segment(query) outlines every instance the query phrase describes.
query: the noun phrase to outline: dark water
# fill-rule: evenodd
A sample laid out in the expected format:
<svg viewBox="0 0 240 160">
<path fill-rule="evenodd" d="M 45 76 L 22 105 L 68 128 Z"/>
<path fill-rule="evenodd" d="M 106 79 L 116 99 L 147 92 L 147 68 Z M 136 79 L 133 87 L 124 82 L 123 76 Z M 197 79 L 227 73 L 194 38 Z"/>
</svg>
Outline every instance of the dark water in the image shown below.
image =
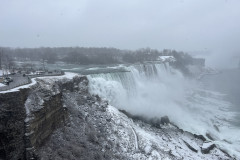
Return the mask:
<svg viewBox="0 0 240 160">
<path fill-rule="evenodd" d="M 232 109 L 238 113 L 235 119 L 236 120 L 235 123 L 236 124 L 239 126 L 240 126 L 240 69 L 236 68 L 238 69 L 229 69 L 221 71 L 221 73 L 214 75 L 207 75 L 201 79 L 206 89 L 217 91 L 221 93 L 222 93 L 226 94 L 225 99 L 226 100 L 232 103 L 233 107 Z"/>
</svg>

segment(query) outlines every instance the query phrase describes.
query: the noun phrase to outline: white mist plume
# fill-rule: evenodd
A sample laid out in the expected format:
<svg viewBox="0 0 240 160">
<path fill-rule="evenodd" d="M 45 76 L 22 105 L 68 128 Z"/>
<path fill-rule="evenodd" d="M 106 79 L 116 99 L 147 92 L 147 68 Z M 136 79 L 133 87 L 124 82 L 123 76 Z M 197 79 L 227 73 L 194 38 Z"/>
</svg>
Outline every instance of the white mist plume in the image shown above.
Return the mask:
<svg viewBox="0 0 240 160">
<path fill-rule="evenodd" d="M 219 93 L 203 90 L 199 88 L 199 84 L 196 82 L 185 78 L 182 74 L 168 66 L 164 66 L 163 64 L 154 64 L 152 65 L 143 65 L 127 67 L 128 72 L 123 72 L 111 73 L 88 76 L 90 83 L 89 89 L 92 94 L 97 94 L 110 101 L 110 104 L 120 109 L 123 109 L 135 115 L 141 115 L 150 118 L 158 117 L 159 118 L 166 115 L 170 118 L 170 120 L 184 130 L 197 134 L 206 135 L 207 132 L 216 138 L 216 142 L 221 146 L 226 146 L 225 138 L 234 143 L 230 148 L 228 144 L 229 151 L 233 153 L 240 143 L 237 139 L 238 139 L 239 130 L 232 128 L 230 131 L 228 123 L 234 115 L 229 109 L 230 104 L 222 100 L 223 96 Z M 216 125 L 220 130 L 220 132 L 214 129 Z M 229 134 L 231 131 L 234 134 Z"/>
</svg>

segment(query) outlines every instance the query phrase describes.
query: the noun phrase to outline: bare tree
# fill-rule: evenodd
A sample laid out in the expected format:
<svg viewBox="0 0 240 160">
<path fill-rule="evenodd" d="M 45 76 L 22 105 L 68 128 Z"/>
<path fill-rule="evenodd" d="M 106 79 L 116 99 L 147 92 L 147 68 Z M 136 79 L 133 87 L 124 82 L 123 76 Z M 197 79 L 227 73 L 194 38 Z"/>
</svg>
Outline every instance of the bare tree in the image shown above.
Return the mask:
<svg viewBox="0 0 240 160">
<path fill-rule="evenodd" d="M 0 48 L 0 71 L 2 68 L 2 60 L 3 52 L 2 48 Z"/>
</svg>

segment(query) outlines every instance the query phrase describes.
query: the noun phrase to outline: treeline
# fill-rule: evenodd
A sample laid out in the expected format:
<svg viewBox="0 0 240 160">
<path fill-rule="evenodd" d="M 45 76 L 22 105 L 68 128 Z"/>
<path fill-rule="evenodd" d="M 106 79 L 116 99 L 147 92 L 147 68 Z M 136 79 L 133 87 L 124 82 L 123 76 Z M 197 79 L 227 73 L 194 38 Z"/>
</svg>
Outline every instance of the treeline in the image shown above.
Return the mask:
<svg viewBox="0 0 240 160">
<path fill-rule="evenodd" d="M 176 66 L 186 65 L 193 64 L 197 62 L 197 60 L 186 53 L 173 50 L 165 49 L 161 51 L 155 50 L 156 49 L 145 48 L 132 51 L 133 50 L 122 50 L 114 48 L 101 48 L 71 47 L 60 47 L 56 48 L 2 48 L 2 53 L 15 60 L 26 61 L 24 60 L 35 61 L 40 61 L 42 60 L 48 63 L 54 63 L 57 61 L 62 61 L 67 63 L 80 64 L 106 64 L 129 63 L 135 63 L 149 61 L 153 61 L 157 60 L 159 56 L 174 56 L 177 60 Z M 204 63 L 202 59 L 198 64 Z"/>
</svg>

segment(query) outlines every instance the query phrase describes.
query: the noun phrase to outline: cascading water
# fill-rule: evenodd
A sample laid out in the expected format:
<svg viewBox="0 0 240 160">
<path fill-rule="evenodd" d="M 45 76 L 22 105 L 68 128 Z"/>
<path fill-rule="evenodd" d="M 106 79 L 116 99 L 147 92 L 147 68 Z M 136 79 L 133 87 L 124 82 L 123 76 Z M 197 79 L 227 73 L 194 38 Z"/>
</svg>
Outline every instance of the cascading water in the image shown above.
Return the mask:
<svg viewBox="0 0 240 160">
<path fill-rule="evenodd" d="M 121 72 L 105 73 L 88 75 L 90 82 L 90 92 L 94 94 L 98 94 L 103 97 L 110 101 L 111 104 L 116 106 L 127 110 L 136 113 L 135 109 L 140 104 L 134 104 L 134 100 L 140 101 L 144 102 L 149 103 L 147 98 L 153 98 L 162 103 L 155 103 L 158 104 L 160 108 L 162 106 L 159 104 L 166 103 L 170 103 L 170 99 L 175 95 L 185 95 L 179 92 L 184 91 L 180 88 L 185 84 L 178 85 L 177 82 L 182 80 L 183 76 L 177 71 L 172 69 L 166 64 L 141 64 L 125 67 L 126 72 Z M 174 100 L 178 101 L 182 98 L 182 96 Z M 170 85 L 173 88 L 169 88 Z M 135 106 L 129 106 L 133 104 Z M 171 79 L 168 77 L 171 76 Z"/>
<path fill-rule="evenodd" d="M 103 98 L 109 100 L 110 104 L 120 109 L 123 109 L 133 114 L 142 115 L 149 117 L 154 117 L 169 116 L 170 120 L 184 130 L 197 134 L 205 135 L 207 134 L 213 137 L 215 144 L 217 144 L 221 147 L 229 151 L 229 153 L 237 155 L 239 154 L 238 148 L 240 145 L 240 140 L 238 136 L 240 133 L 239 129 L 232 126 L 229 123 L 235 115 L 235 113 L 229 110 L 231 104 L 223 100 L 224 95 L 214 92 L 201 89 L 198 83 L 192 80 L 187 79 L 178 71 L 170 67 L 168 63 L 150 63 L 146 64 L 141 64 L 128 66 L 124 67 L 125 72 L 120 72 L 106 73 L 87 75 L 90 82 L 89 91 L 93 94 L 97 94 Z M 229 134 L 230 131 L 233 134 Z"/>
</svg>

